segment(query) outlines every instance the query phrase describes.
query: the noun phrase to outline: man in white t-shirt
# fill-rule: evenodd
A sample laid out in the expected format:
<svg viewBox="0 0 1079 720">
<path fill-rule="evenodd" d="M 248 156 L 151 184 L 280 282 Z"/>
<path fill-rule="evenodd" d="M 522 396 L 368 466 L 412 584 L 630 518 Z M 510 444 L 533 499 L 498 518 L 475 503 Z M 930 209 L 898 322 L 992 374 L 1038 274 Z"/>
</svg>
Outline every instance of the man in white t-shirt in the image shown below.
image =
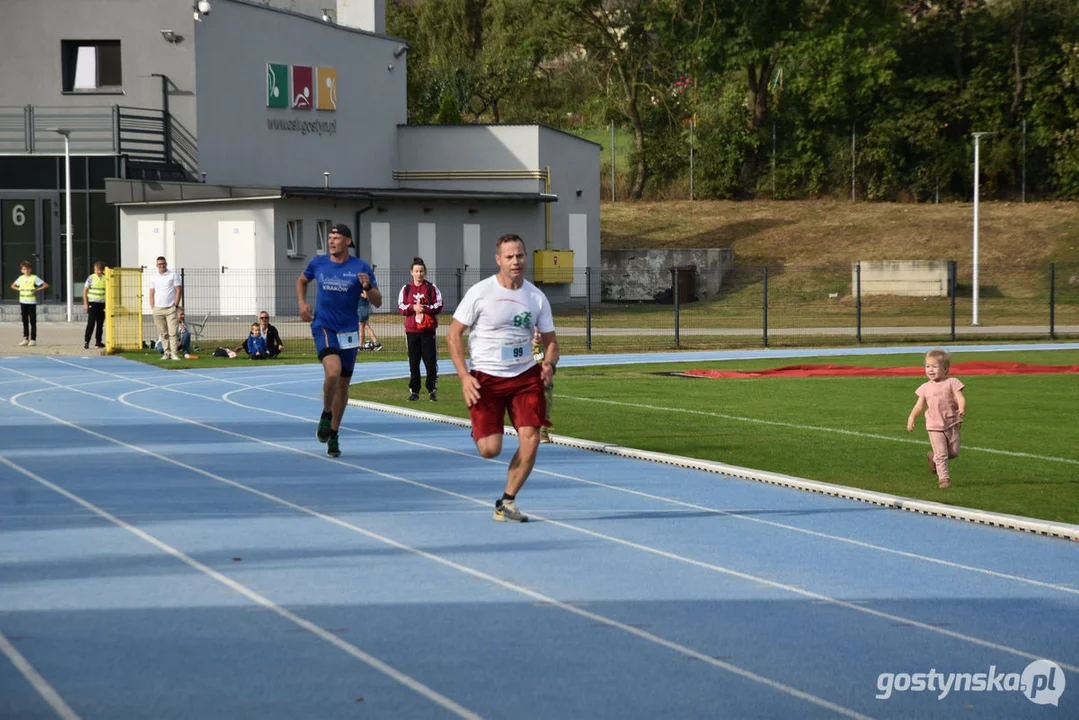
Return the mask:
<svg viewBox="0 0 1079 720">
<path fill-rule="evenodd" d="M 494 520 L 506 522 L 527 522 L 528 518 L 516 508 L 515 498 L 534 466 L 540 439 L 540 428 L 547 425 L 544 388 L 552 384 L 560 354 L 550 305 L 544 294 L 524 278 L 526 255 L 524 242 L 518 235 L 509 234 L 500 237 L 496 244 L 496 260 L 500 272 L 472 286 L 466 293 L 454 314 L 447 338 L 448 349 L 460 380 L 472 423 L 472 436 L 482 457 L 494 458 L 502 451 L 503 419 L 507 411 L 519 438 L 519 447 L 509 465 L 504 495 L 495 503 Z M 545 357 L 540 365 L 536 364 L 531 351 L 533 331 L 539 328 Z M 466 328 L 469 332 L 471 371 L 466 363 L 462 339 Z"/>
<path fill-rule="evenodd" d="M 182 282 L 180 277 L 168 268 L 166 259 L 162 256 L 156 259 L 157 274 L 151 273 L 149 279 L 149 293 L 148 297 L 156 328 L 163 337 L 163 360 L 180 360 L 180 346 L 178 332 L 177 310 L 182 301 Z"/>
</svg>

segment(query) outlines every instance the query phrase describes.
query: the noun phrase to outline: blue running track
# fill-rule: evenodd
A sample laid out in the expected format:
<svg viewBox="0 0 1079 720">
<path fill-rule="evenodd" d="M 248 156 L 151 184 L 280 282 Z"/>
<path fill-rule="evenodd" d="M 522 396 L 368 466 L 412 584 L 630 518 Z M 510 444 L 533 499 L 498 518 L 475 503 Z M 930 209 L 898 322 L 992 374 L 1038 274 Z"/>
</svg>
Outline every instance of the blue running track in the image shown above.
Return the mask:
<svg viewBox="0 0 1079 720">
<path fill-rule="evenodd" d="M 495 523 L 491 517 L 516 440 L 495 460 L 480 459 L 465 427 L 351 407 L 341 433 L 342 458 L 330 459 L 315 438 L 322 370 L 316 364 L 170 371 L 117 358 L 0 358 L 0 718 L 201 719 L 538 718 L 1079 718 L 1079 543 L 922 515 L 720 475 L 555 445 L 541 447 L 537 468 L 518 503 L 534 520 L 526 525 Z M 805 356 L 808 351 L 672 354 L 671 360 Z M 400 377 L 404 363 L 358 364 L 357 380 Z M 650 355 L 565 358 L 566 365 L 669 359 Z"/>
</svg>

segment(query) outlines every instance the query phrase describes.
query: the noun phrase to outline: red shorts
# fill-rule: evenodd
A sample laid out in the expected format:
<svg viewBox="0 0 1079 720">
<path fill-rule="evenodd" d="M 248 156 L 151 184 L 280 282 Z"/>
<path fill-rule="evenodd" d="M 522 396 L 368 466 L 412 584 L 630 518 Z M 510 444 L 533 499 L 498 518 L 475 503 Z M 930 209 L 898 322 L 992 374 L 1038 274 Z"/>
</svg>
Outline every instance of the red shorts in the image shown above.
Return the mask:
<svg viewBox="0 0 1079 720">
<path fill-rule="evenodd" d="M 480 383 L 480 399 L 469 409 L 472 426 L 472 435 L 475 440 L 491 435 L 504 433 L 504 414 L 509 413 L 510 422 L 514 428 L 550 426 L 546 420 L 546 401 L 539 364 L 519 375 L 507 378 L 490 375 L 477 370 L 471 373 Z"/>
</svg>

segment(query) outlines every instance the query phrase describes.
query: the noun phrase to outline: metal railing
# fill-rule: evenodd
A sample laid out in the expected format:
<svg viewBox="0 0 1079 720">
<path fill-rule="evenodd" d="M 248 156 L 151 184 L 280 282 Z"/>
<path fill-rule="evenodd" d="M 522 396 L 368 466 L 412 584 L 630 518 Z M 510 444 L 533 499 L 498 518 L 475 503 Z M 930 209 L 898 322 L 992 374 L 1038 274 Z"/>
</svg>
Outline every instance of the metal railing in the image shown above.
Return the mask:
<svg viewBox="0 0 1079 720">
<path fill-rule="evenodd" d="M 980 326 L 973 326 L 970 268 L 951 262 L 944 292 L 933 296 L 869 295 L 861 286 L 860 266 L 744 267 L 725 268 L 717 293 L 700 290 L 716 286 L 691 267 L 671 268 L 669 280 L 657 287 L 653 301 L 629 302 L 604 297 L 599 268 L 575 269 L 572 296 L 554 307 L 556 330 L 566 352 L 622 352 L 643 350 L 825 345 L 892 342 L 946 343 L 964 339 L 1055 338 L 1079 336 L 1079 263 L 980 266 Z M 208 269 L 183 268 L 184 303 L 189 321 L 206 321 L 201 344 L 239 345 L 259 311 L 268 311 L 287 346 L 310 344 L 309 325 L 299 320 L 295 294 L 296 271 Z M 384 297 L 383 307 L 372 312 L 371 324 L 386 350 L 405 352 L 403 321 L 396 308 L 398 290 L 410 279 L 404 270 L 377 275 Z M 431 270 L 428 278 L 440 288 L 444 304 L 439 331 L 442 336 L 466 290 L 490 273 L 457 268 Z M 308 301 L 314 302 L 314 288 L 308 288 Z"/>
<path fill-rule="evenodd" d="M 174 118 L 161 110 L 120 106 L 82 107 L 26 106 L 0 106 L 0 154 L 62 154 L 64 150 L 63 138 L 53 131 L 58 127 L 70 130 L 70 152 L 76 155 L 123 155 L 135 162 L 178 165 L 192 179 L 199 179 L 197 138 Z"/>
</svg>

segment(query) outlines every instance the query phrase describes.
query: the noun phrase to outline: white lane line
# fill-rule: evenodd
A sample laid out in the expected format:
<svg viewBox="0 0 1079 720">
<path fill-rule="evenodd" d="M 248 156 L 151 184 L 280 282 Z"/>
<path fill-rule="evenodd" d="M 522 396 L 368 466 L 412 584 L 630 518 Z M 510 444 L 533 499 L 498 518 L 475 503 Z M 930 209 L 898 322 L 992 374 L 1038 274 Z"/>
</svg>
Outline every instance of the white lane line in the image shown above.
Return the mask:
<svg viewBox="0 0 1079 720">
<path fill-rule="evenodd" d="M 909 444 L 925 445 L 924 441 L 826 427 L 805 425 L 729 415 L 719 413 L 610 400 L 558 394 L 555 397 L 583 402 L 603 404 L 674 413 L 696 415 L 756 424 L 860 437 Z M 975 451 L 1045 461 L 1079 465 L 1079 460 L 1052 456 L 1046 456 L 1027 453 L 964 445 L 963 450 Z"/>
<path fill-rule="evenodd" d="M 0 368 L 8 371 L 31 379 L 52 386 L 50 389 L 62 389 L 69 390 L 112 402 L 115 402 L 114 398 L 82 390 L 73 385 L 67 385 L 9 368 Z"/>
<path fill-rule="evenodd" d="M 55 690 L 21 653 L 14 646 L 3 633 L 0 633 L 0 650 L 49 705 L 58 716 L 64 720 L 81 720 L 80 718 Z"/>
<path fill-rule="evenodd" d="M 842 536 L 834 535 L 703 505 L 687 502 L 664 496 L 629 489 L 572 475 L 550 471 L 537 467 L 534 472 L 635 496 L 658 501 L 693 510 L 704 511 L 819 538 L 960 570 L 1071 594 L 1079 595 L 1079 588 L 1034 579 L 879 545 Z M 245 404 L 231 399 L 230 395 L 247 390 L 260 390 L 282 395 L 317 401 L 312 396 L 266 389 L 273 386 L 290 383 L 295 381 L 284 381 L 255 386 L 230 380 L 214 380 L 222 383 L 240 385 L 240 389 L 222 394 L 219 399 L 240 407 L 308 422 L 317 422 L 306 417 Z M 471 453 L 434 445 L 341 426 L 344 430 L 399 443 L 447 453 L 479 461 L 505 466 L 507 462 L 495 458 L 485 459 Z M 176 390 L 171 386 L 156 386 L 151 383 L 142 383 L 150 386 L 217 401 L 219 398 Z"/>
<path fill-rule="evenodd" d="M 562 602 L 552 597 L 400 542 L 353 524 L 150 450 L 114 438 L 17 402 L 19 395 L 12 399 L 18 406 L 66 426 L 236 488 L 293 510 L 328 522 L 376 541 L 429 560 L 449 568 L 587 619 L 628 633 L 650 642 L 847 717 L 863 720 L 869 717 L 819 697 L 632 626 Z M 62 488 L 21 468 L 0 455 L 0 461 L 6 464 L 156 546 L 256 602 L 270 609 L 410 687 L 415 688 L 397 677 L 411 679 L 327 631 L 276 605 L 271 601 L 209 568 L 133 526 Z M 366 469 L 335 459 L 229 431 L 129 403 L 121 396 L 118 401 L 132 408 L 158 414 L 219 432 L 324 460 L 353 469 Z M 433 489 L 421 483 L 368 469 L 372 474 Z M 487 502 L 444 490 L 449 495 L 487 506 Z M 146 392 L 147 388 L 126 394 Z M 413 680 L 418 687 L 427 687 Z M 437 698 L 443 697 L 428 689 Z M 470 714 L 461 717 L 478 717 Z"/>
<path fill-rule="evenodd" d="M 0 454 L 0 462 L 132 534 L 250 600 L 327 642 L 459 717 L 480 720 L 480 716 L 397 669 L 319 626 L 278 605 L 259 593 L 194 559 L 181 551 L 88 501 L 36 474 L 19 466 Z M 128 449 L 142 452 L 166 460 L 163 456 L 82 428 L 77 425 L 60 420 L 61 423 L 110 441 Z M 58 421 L 45 413 L 40 413 Z"/>
<path fill-rule="evenodd" d="M 844 543 L 854 546 L 996 578 L 1013 581 L 1033 586 L 1079 595 L 1079 588 L 1047 582 L 1031 578 L 964 564 L 939 558 L 812 530 L 796 526 L 664 496 L 630 489 L 573 475 L 543 469 L 537 466 L 532 472 L 673 505 L 690 510 L 703 511 L 748 522 L 764 525 L 823 539 Z M 440 446 L 372 432 L 350 428 L 343 425 L 340 429 L 385 440 L 469 458 L 473 460 L 505 466 L 507 462 L 495 458 L 485 459 L 474 454 Z M 306 417 L 244 404 L 234 400 L 229 396 L 250 389 L 265 389 L 268 385 L 262 388 L 248 388 L 231 391 L 222 395 L 222 399 L 237 406 L 308 422 L 317 422 Z M 276 391 L 267 391 L 285 395 L 304 397 L 295 394 Z"/>
<path fill-rule="evenodd" d="M 830 596 L 711 563 L 706 562 L 590 530 L 540 515 L 533 514 L 537 518 L 562 528 L 694 566 L 710 570 L 802 596 L 817 601 L 834 605 L 894 622 L 919 628 L 931 632 L 1032 660 L 1041 659 L 1041 656 L 980 638 L 834 598 Z M 118 397 L 119 401 L 124 405 L 231 436 L 318 459 L 369 473 L 376 476 L 404 483 L 484 506 L 490 506 L 488 501 L 368 467 L 236 432 L 227 430 L 162 411 L 133 404 L 126 400 L 127 395 L 145 392 L 137 390 Z M 268 498 L 274 497 L 230 480 L 224 481 Z M 1056 661 L 1061 667 L 1079 673 L 1079 667 Z M 191 466 L 170 460 L 185 467 Z M 200 470 L 209 477 L 213 475 Z"/>
</svg>

